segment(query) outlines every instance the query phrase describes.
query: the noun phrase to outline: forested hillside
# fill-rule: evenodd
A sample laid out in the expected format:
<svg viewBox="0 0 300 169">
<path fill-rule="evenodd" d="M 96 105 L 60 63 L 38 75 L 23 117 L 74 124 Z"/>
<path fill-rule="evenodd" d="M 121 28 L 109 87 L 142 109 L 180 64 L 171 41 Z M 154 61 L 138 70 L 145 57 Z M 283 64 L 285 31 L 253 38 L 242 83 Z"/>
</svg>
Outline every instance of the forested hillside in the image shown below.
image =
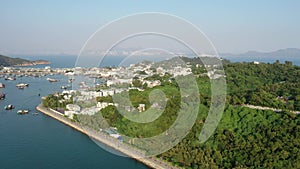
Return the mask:
<svg viewBox="0 0 300 169">
<path fill-rule="evenodd" d="M 281 63 L 276 62 L 272 64 L 259 63 L 261 64 L 247 63 L 225 63 L 224 68 L 226 73 L 227 87 L 227 97 L 226 106 L 221 120 L 214 134 L 205 143 L 201 144 L 198 139 L 202 128 L 205 122 L 210 105 L 210 79 L 205 76 L 205 68 L 192 63 L 191 67 L 198 84 L 201 103 L 197 119 L 189 134 L 177 145 L 168 151 L 156 156 L 175 165 L 185 168 L 296 168 L 300 168 L 300 116 L 291 112 L 291 110 L 300 110 L 300 67 L 294 65 L 290 62 Z M 161 85 L 153 88 L 148 88 L 137 83 L 136 84 L 145 89 L 144 91 L 130 90 L 129 94 L 133 107 L 143 102 L 148 109 L 150 105 L 148 98 L 151 91 L 155 89 L 159 89 L 164 92 L 168 99 L 165 110 L 160 117 L 151 123 L 143 124 L 133 122 L 123 117 L 114 106 L 109 106 L 92 116 L 86 115 L 79 115 L 75 118 L 82 124 L 91 127 L 97 130 L 102 127 L 97 117 L 104 117 L 110 126 L 117 127 L 120 133 L 129 136 L 141 138 L 154 136 L 163 132 L 171 126 L 177 117 L 177 112 L 180 107 L 180 94 L 177 84 L 170 80 L 170 76 L 167 74 L 164 76 L 158 76 L 147 77 L 153 80 L 157 79 L 161 81 Z M 261 110 L 246 108 L 241 105 L 248 104 L 282 109 L 284 111 L 276 112 L 269 110 Z M 102 101 L 113 102 L 112 97 L 99 97 L 97 101 Z"/>
<path fill-rule="evenodd" d="M 291 110 L 300 110 L 300 67 L 292 65 L 292 62 L 287 61 L 283 64 L 276 62 L 272 64 L 266 64 L 262 63 L 258 64 L 248 63 L 234 63 L 225 65 L 225 69 L 227 77 L 228 91 L 228 99 L 230 103 L 234 105 L 243 104 L 249 104 Z"/>
</svg>

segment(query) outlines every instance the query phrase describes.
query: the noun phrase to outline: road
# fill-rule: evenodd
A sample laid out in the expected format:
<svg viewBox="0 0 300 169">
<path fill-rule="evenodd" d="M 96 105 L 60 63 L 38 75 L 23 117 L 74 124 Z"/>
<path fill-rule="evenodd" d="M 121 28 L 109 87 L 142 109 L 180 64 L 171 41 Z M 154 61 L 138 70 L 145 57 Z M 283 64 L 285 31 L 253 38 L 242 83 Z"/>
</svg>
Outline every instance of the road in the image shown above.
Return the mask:
<svg viewBox="0 0 300 169">
<path fill-rule="evenodd" d="M 267 110 L 271 110 L 276 112 L 280 112 L 283 110 L 281 109 L 277 109 L 269 107 L 258 106 L 246 104 L 240 105 L 243 107 L 247 107 L 252 109 Z M 300 111 L 289 111 L 295 114 L 300 114 Z"/>
</svg>

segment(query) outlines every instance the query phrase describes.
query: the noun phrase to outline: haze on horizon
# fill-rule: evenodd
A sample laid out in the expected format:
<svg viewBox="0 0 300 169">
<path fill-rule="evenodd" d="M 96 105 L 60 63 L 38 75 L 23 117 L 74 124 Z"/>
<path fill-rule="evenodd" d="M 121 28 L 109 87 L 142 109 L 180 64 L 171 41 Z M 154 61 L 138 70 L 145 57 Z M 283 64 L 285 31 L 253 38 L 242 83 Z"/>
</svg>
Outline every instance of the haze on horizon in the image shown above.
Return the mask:
<svg viewBox="0 0 300 169">
<path fill-rule="evenodd" d="M 35 0 L 23 1 L 0 1 L 0 16 L 1 26 L 0 35 L 1 39 L 0 44 L 0 54 L 16 55 L 21 54 L 41 55 L 58 54 L 68 54 L 77 55 L 85 42 L 97 29 L 111 21 L 127 15 L 144 12 L 159 12 L 166 13 L 178 16 L 187 20 L 194 24 L 208 36 L 220 53 L 242 53 L 250 50 L 267 51 L 272 51 L 284 48 L 300 48 L 300 39 L 296 36 L 300 34 L 300 12 L 298 9 L 300 5 L 300 1 L 286 0 L 288 1 L 270 0 L 262 1 L 256 0 L 234 1 L 232 0 L 220 2 L 202 1 L 190 1 L 189 3 L 181 1 L 159 1 L 157 0 L 149 2 L 145 1 L 116 1 L 102 2 L 94 0 L 92 1 L 73 1 L 69 0 L 63 1 L 39 1 Z"/>
</svg>

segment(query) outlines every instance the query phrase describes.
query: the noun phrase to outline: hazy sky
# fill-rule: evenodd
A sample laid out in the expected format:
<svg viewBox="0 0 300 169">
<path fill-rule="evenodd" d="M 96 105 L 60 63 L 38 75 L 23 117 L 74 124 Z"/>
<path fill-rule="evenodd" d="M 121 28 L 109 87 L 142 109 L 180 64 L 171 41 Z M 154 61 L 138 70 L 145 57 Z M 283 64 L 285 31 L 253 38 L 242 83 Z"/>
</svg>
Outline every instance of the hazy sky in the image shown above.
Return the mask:
<svg viewBox="0 0 300 169">
<path fill-rule="evenodd" d="M 83 0 L 79 1 L 73 0 L 35 0 L 18 1 L 14 0 L 1 0 L 0 5 L 0 53 L 9 54 L 29 54 L 38 55 L 43 54 L 66 53 L 77 54 L 89 36 L 106 23 L 110 21 L 126 15 L 141 12 L 161 12 L 168 13 L 179 16 L 186 19 L 194 24 L 204 32 L 211 40 L 219 52 L 230 52 L 234 53 L 245 52 L 249 50 L 270 51 L 285 48 L 300 48 L 300 1 L 294 0 L 222 0 L 212 0 L 203 1 L 197 0 L 192 1 L 156 0 L 147 1 L 135 0 L 130 1 L 118 0 L 120 1 L 111 0 L 104 2 L 97 0 Z"/>
</svg>

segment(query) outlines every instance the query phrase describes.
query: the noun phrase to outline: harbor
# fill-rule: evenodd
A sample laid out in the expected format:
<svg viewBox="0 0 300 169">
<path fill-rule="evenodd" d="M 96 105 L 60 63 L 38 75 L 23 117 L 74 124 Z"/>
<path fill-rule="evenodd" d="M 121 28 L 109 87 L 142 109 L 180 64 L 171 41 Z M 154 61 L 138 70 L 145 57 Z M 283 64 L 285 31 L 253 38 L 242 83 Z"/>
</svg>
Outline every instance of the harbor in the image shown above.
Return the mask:
<svg viewBox="0 0 300 169">
<path fill-rule="evenodd" d="M 29 97 L 33 97 L 37 100 L 40 100 L 40 96 L 45 96 L 48 94 L 53 93 L 61 92 L 67 89 L 74 82 L 73 75 L 77 72 L 78 74 L 82 74 L 82 72 L 88 72 L 83 75 L 92 79 L 97 79 L 101 78 L 106 79 L 110 79 L 109 75 L 99 76 L 99 73 L 108 71 L 104 68 L 52 68 L 48 66 L 42 68 L 32 68 L 28 67 L 24 68 L 14 67 L 3 67 L 0 71 L 0 79 L 3 79 L 2 88 L 15 86 L 17 88 L 13 91 L 17 93 L 20 88 L 19 92 L 23 92 L 27 93 L 27 90 L 36 87 L 35 81 L 39 81 L 51 87 L 47 89 L 47 94 L 44 95 L 42 87 L 38 85 L 40 87 L 33 89 L 37 91 L 34 95 L 32 92 L 25 95 L 27 98 L 15 105 L 12 105 L 13 101 L 3 107 L 5 109 L 14 112 L 18 115 L 28 115 L 26 114 L 38 115 L 38 113 L 29 108 L 27 102 L 33 100 Z M 71 119 L 67 118 L 39 105 L 36 109 L 46 115 L 59 121 L 88 136 L 92 139 L 97 141 L 118 151 L 125 155 L 142 163 L 152 168 L 162 168 L 160 169 L 169 168 L 175 168 L 175 167 L 155 157 L 148 157 L 140 158 L 144 156 L 142 153 L 123 143 L 114 138 L 111 137 L 103 132 L 99 132 L 83 127 L 79 124 L 71 121 Z M 75 82 L 81 85 L 81 87 L 86 84 L 82 82 Z M 5 99 L 6 94 L 4 92 L 2 98 Z M 10 91 L 7 96 L 12 97 Z M 33 79 L 35 80 L 28 80 Z"/>
<path fill-rule="evenodd" d="M 72 169 L 91 168 L 120 168 L 127 165 L 129 168 L 144 169 L 148 168 L 144 164 L 130 158 L 119 157 L 107 152 L 94 143 L 90 138 L 80 132 L 72 129 L 59 121 L 36 110 L 36 106 L 41 103 L 41 96 L 45 96 L 49 94 L 62 91 L 61 86 L 65 86 L 69 84 L 67 76 L 61 75 L 49 75 L 47 76 L 37 77 L 29 76 L 17 77 L 15 81 L 5 81 L 4 78 L 0 78 L 0 82 L 5 83 L 5 88 L 0 88 L 0 93 L 5 92 L 6 96 L 4 100 L 0 100 L 0 146 L 1 152 L 6 152 L 6 154 L 0 155 L 1 168 L 32 168 L 33 164 L 26 159 L 20 157 L 35 157 L 34 166 L 47 169 L 54 168 L 62 168 L 69 165 Z M 20 91 L 15 85 L 20 83 L 28 83 L 30 86 Z M 18 110 L 30 110 L 28 114 L 20 115 L 17 114 Z M 46 80 L 47 77 L 59 80 L 52 84 Z M 15 109 L 5 110 L 5 106 L 13 105 Z M 17 161 L 15 160 L 16 154 L 19 157 Z M 43 162 L 46 157 L 47 163 Z"/>
</svg>

